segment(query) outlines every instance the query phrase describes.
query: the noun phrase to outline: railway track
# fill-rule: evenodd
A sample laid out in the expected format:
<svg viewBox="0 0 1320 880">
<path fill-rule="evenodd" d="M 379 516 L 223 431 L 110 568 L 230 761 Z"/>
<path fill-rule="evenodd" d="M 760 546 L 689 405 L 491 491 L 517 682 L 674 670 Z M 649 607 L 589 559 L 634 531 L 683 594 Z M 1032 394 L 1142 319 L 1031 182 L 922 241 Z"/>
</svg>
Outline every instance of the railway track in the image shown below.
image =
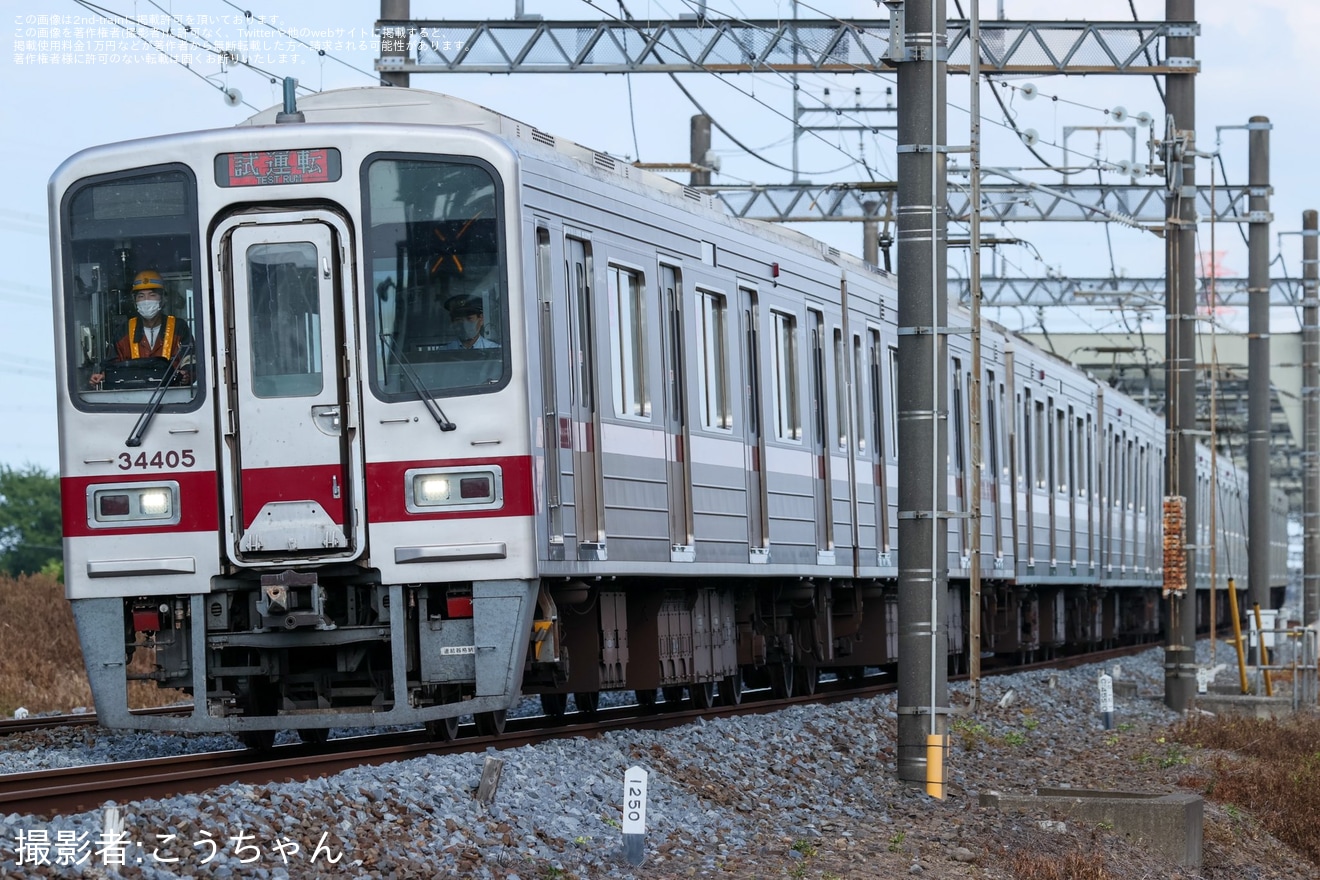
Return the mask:
<svg viewBox="0 0 1320 880">
<path fill-rule="evenodd" d="M 262 784 L 313 779 L 361 766 L 378 765 L 427 755 L 482 752 L 488 748 L 509 749 L 562 738 L 595 737 L 619 729 L 666 729 L 705 719 L 774 712 L 793 705 L 861 699 L 892 691 L 897 686 L 891 677 L 872 676 L 859 685 L 842 681 L 821 683 L 814 694 L 780 699 L 771 697 L 768 690 L 746 692 L 740 705 L 698 710 L 686 703 L 678 708 L 625 706 L 597 711 L 594 718 L 575 712 L 555 720 L 541 715 L 508 720 L 504 733 L 498 736 L 476 736 L 475 725 L 463 725 L 454 741 L 435 741 L 422 731 L 366 735 L 332 740 L 321 746 L 291 744 L 264 751 L 240 749 L 163 758 L 0 775 L 0 815 L 12 813 L 48 816 L 93 810 L 109 800 L 123 803 L 207 790 L 226 783 Z M 1055 669 L 1116 659 L 1150 649 L 1148 644 L 997 669 L 987 674 Z M 91 723 L 95 716 L 63 716 L 79 720 L 60 723 Z"/>
<path fill-rule="evenodd" d="M 98 723 L 98 716 L 91 712 L 54 715 L 39 715 L 18 719 L 12 718 L 0 719 L 0 737 L 20 733 L 63 727 L 92 726 Z M 184 714 L 190 710 L 186 707 L 166 706 L 157 708 L 131 710 L 133 715 L 159 715 Z"/>
</svg>

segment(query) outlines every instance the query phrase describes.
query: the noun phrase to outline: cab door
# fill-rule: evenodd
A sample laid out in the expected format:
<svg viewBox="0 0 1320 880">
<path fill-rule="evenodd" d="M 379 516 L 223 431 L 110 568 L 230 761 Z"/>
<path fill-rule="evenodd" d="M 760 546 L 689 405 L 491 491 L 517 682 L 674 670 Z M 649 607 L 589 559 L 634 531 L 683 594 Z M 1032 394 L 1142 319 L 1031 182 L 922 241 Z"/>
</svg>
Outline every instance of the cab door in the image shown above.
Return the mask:
<svg viewBox="0 0 1320 880">
<path fill-rule="evenodd" d="M 358 386 L 354 372 L 353 275 L 347 262 L 348 229 L 340 218 L 325 211 L 232 219 L 217 230 L 217 313 L 224 316 L 216 349 L 223 354 L 221 407 L 224 436 L 221 464 L 228 554 L 238 565 L 277 560 L 356 558 L 363 550 L 363 531 Z"/>
</svg>

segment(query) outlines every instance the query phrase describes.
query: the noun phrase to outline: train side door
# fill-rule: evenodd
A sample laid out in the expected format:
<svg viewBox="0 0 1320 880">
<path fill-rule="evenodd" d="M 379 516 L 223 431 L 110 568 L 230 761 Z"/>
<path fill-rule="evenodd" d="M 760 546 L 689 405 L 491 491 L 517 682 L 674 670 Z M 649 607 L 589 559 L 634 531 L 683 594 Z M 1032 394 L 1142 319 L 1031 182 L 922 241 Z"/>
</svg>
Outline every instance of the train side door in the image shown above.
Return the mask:
<svg viewBox="0 0 1320 880">
<path fill-rule="evenodd" d="M 746 480 L 749 556 L 752 562 L 768 561 L 769 551 L 767 519 L 766 488 L 763 470 L 765 448 L 763 427 L 762 384 L 758 302 L 756 291 L 740 286 L 739 293 L 744 333 L 745 378 L 747 399 L 745 416 L 743 420 L 746 451 Z"/>
<path fill-rule="evenodd" d="M 604 560 L 606 553 L 601 505 L 603 493 L 600 486 L 600 470 L 597 458 L 600 434 L 596 379 L 594 302 L 592 292 L 594 273 L 589 241 L 569 236 L 566 240 L 566 254 L 570 371 L 570 405 L 572 433 L 573 484 L 578 560 Z"/>
<path fill-rule="evenodd" d="M 689 445 L 686 393 L 682 304 L 683 293 L 679 271 L 675 267 L 661 264 L 660 271 L 662 320 L 661 325 L 662 376 L 664 384 L 666 477 L 668 485 L 671 561 L 690 561 L 693 553 L 693 531 L 690 498 Z"/>
<path fill-rule="evenodd" d="M 827 438 L 828 434 L 827 385 L 824 344 L 825 324 L 823 313 L 809 308 L 808 314 L 811 349 L 811 394 L 813 474 L 813 487 L 817 558 L 818 562 L 833 563 L 834 540 L 832 490 L 832 468 Z"/>
<path fill-rule="evenodd" d="M 354 426 L 359 410 L 355 377 L 350 377 L 350 352 L 354 352 L 352 274 L 346 262 L 348 230 L 334 214 L 315 213 L 232 219 L 216 230 L 217 313 L 224 315 L 216 350 L 223 354 L 225 393 L 219 396 L 224 432 L 221 466 L 229 553 L 237 564 L 280 558 L 353 558 L 362 553 L 364 521 L 361 511 L 360 437 Z"/>
<path fill-rule="evenodd" d="M 571 448 L 569 419 L 559 415 L 558 389 L 556 380 L 557 350 L 554 315 L 553 262 L 550 230 L 539 224 L 536 229 L 537 255 L 538 322 L 540 338 L 541 394 L 544 453 L 545 519 L 548 558 L 562 560 L 564 555 L 563 498 L 561 448 Z"/>
</svg>

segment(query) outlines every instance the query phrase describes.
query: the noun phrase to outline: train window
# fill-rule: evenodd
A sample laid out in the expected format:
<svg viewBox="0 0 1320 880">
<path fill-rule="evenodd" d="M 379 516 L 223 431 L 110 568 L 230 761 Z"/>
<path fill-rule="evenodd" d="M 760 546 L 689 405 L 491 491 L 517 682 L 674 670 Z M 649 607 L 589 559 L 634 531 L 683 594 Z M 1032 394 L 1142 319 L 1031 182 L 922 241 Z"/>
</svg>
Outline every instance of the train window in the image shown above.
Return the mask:
<svg viewBox="0 0 1320 880">
<path fill-rule="evenodd" d="M 252 334 L 251 357 L 253 393 L 260 398 L 306 397 L 318 395 L 324 387 L 322 365 L 320 300 L 318 286 L 317 247 L 311 242 L 252 245 L 247 251 L 250 324 Z"/>
<path fill-rule="evenodd" d="M 732 418 L 730 402 L 727 344 L 727 301 L 723 295 L 699 290 L 697 296 L 696 332 L 699 343 L 696 354 L 697 362 L 699 404 L 704 428 L 732 429 Z"/>
<path fill-rule="evenodd" d="M 1115 434 L 1111 434 L 1112 442 L 1109 456 L 1111 465 L 1109 469 L 1110 503 L 1116 508 L 1122 508 L 1122 502 L 1119 494 L 1120 488 L 1120 473 L 1121 461 L 1120 457 L 1121 439 Z"/>
<path fill-rule="evenodd" d="M 1096 487 L 1094 483 L 1094 472 L 1095 474 L 1092 429 L 1092 418 L 1089 413 L 1086 417 L 1085 446 L 1085 468 L 1084 488 L 1093 498 L 1096 494 Z"/>
<path fill-rule="evenodd" d="M 1147 446 L 1143 444 L 1138 451 L 1139 460 L 1138 471 L 1138 484 L 1137 505 L 1139 512 L 1145 512 L 1147 508 L 1147 497 L 1149 476 L 1148 472 L 1147 451 Z"/>
<path fill-rule="evenodd" d="M 898 369 L 898 349 L 892 345 L 889 349 L 889 384 L 887 388 L 889 405 L 888 421 L 890 428 L 889 460 L 898 461 L 898 411 L 896 390 Z"/>
<path fill-rule="evenodd" d="M 867 450 L 866 388 L 867 384 L 867 373 L 864 368 L 862 345 L 860 336 L 854 335 L 853 340 L 852 365 L 853 373 L 855 420 L 857 440 L 857 448 L 860 454 L 865 454 Z"/>
<path fill-rule="evenodd" d="M 772 312 L 774 332 L 772 345 L 773 369 L 772 376 L 777 438 L 783 440 L 800 440 L 802 435 L 798 382 L 798 348 L 795 316 L 779 312 Z"/>
<path fill-rule="evenodd" d="M 1069 490 L 1069 481 L 1068 459 L 1070 445 L 1066 419 L 1064 411 L 1056 408 L 1053 440 L 1055 452 L 1055 468 L 1053 476 L 1055 484 L 1055 491 L 1061 494 L 1067 494 Z"/>
<path fill-rule="evenodd" d="M 1012 412 L 1007 401 L 1007 390 L 1004 383 L 1000 383 L 998 387 L 999 411 L 1011 419 Z M 1002 464 L 1002 475 L 1006 480 L 1012 477 L 1011 466 L 1011 439 L 1007 444 L 1007 455 L 1001 456 Z M 1003 429 L 996 432 L 995 443 L 1003 448 L 1005 442 L 1003 436 Z M 1011 433 L 1012 427 L 1008 424 L 1007 428 Z"/>
<path fill-rule="evenodd" d="M 1130 439 L 1126 442 L 1124 466 L 1125 472 L 1124 492 L 1126 500 L 1125 507 L 1129 510 L 1135 510 L 1136 464 L 1134 452 L 1135 446 L 1134 441 Z"/>
<path fill-rule="evenodd" d="M 193 267 L 199 264 L 195 181 L 189 169 L 168 166 L 96 178 L 70 188 L 62 206 L 66 344 L 70 390 L 79 405 L 134 409 L 146 405 L 163 385 L 160 402 L 164 409 L 188 409 L 201 403 L 198 371 L 203 361 L 198 352 L 203 310 L 196 300 Z"/>
<path fill-rule="evenodd" d="M 965 461 L 964 452 L 965 432 L 963 410 L 963 373 L 960 359 L 954 358 L 952 362 L 951 374 L 952 384 L 953 434 L 954 449 L 952 453 L 952 467 L 955 474 L 962 475 L 965 471 Z"/>
<path fill-rule="evenodd" d="M 834 362 L 836 426 L 836 445 L 841 450 L 846 449 L 848 444 L 848 400 L 845 390 L 846 386 L 847 366 L 842 331 L 836 328 L 833 334 Z"/>
<path fill-rule="evenodd" d="M 1086 435 L 1085 422 L 1080 416 L 1075 419 L 1075 454 L 1074 466 L 1076 470 L 1076 478 L 1074 482 L 1074 494 L 1079 498 L 1087 497 L 1089 474 L 1086 468 Z"/>
<path fill-rule="evenodd" d="M 1031 479 L 1030 475 L 1034 473 L 1033 466 L 1034 446 L 1032 428 L 1032 417 L 1033 407 L 1031 389 L 1025 388 L 1023 394 L 1022 419 L 1023 455 L 1020 479 Z"/>
<path fill-rule="evenodd" d="M 1045 402 L 1037 401 L 1035 405 L 1035 445 L 1036 449 L 1035 460 L 1035 487 L 1041 489 L 1046 489 L 1049 484 L 1049 476 L 1048 471 L 1050 460 L 1048 448 L 1047 425 L 1045 414 Z"/>
<path fill-rule="evenodd" d="M 640 274 L 611 264 L 607 270 L 608 301 L 613 359 L 612 379 L 616 412 L 619 416 L 649 420 L 651 407 L 647 382 L 646 322 L 645 318 L 644 285 Z"/>
<path fill-rule="evenodd" d="M 399 156 L 378 156 L 368 160 L 363 174 L 367 289 L 372 292 L 369 319 L 373 336 L 371 382 L 376 394 L 387 400 L 407 400 L 430 394 L 470 394 L 496 390 L 509 380 L 507 277 L 501 182 L 491 167 L 477 159 Z"/>
<path fill-rule="evenodd" d="M 883 459 L 885 442 L 884 425 L 885 415 L 883 385 L 883 369 L 881 361 L 881 351 L 880 336 L 877 331 L 871 329 L 868 333 L 869 340 L 868 344 L 870 368 L 870 397 L 872 432 L 875 439 L 877 454 Z"/>
<path fill-rule="evenodd" d="M 991 479 L 997 481 L 999 477 L 999 437 L 997 425 L 996 404 L 995 395 L 996 383 L 994 371 L 986 371 L 986 422 L 984 430 L 988 441 L 987 458 L 989 472 Z"/>
</svg>

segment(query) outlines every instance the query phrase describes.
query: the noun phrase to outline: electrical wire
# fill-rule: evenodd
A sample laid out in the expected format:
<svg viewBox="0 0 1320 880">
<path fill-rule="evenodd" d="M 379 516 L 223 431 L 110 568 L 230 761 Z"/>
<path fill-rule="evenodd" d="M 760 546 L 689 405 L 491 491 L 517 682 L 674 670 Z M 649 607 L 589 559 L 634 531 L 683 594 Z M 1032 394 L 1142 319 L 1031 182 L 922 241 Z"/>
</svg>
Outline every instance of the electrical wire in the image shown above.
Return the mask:
<svg viewBox="0 0 1320 880">
<path fill-rule="evenodd" d="M 1164 105 L 1165 97 L 1162 85 L 1158 76 L 1153 74 L 1151 75 L 1160 98 L 1160 103 Z M 1140 18 L 1135 7 L 1135 0 L 1128 0 L 1132 16 L 1134 21 L 1139 22 Z M 1149 48 L 1145 48 L 1144 55 L 1149 65 L 1154 65 L 1154 60 L 1151 55 Z"/>
<path fill-rule="evenodd" d="M 268 27 L 310 49 L 316 51 L 319 57 L 327 58 L 349 69 L 366 76 L 382 85 L 389 85 L 391 84 L 377 73 L 364 70 L 341 59 L 309 43 L 269 22 L 262 22 L 263 26 Z M 243 13 L 246 19 L 250 19 L 254 16 L 251 11 L 247 10 L 228 0 L 223 0 L 224 3 L 234 9 Z"/>
<path fill-rule="evenodd" d="M 697 109 L 712 120 L 712 125 L 753 158 L 772 167 L 795 174 L 818 175 L 837 172 L 831 171 L 814 171 L 806 172 L 780 164 L 761 155 L 743 143 L 701 105 L 687 88 L 682 85 L 675 74 L 669 73 L 670 78 Z M 772 105 L 757 97 L 754 93 L 746 91 L 723 77 L 716 77 L 718 81 L 796 126 L 797 122 Z M 851 160 L 849 165 L 860 165 L 874 181 L 874 171 L 860 159 L 849 152 L 830 142 L 816 132 L 807 132 L 834 150 L 841 152 Z M 623 19 L 598 5 L 594 0 L 581 0 L 587 5 L 595 9 L 607 17 L 619 22 L 633 24 L 634 18 Z M 784 74 L 767 64 L 766 70 L 782 78 Z M 665 46 L 677 54 L 683 54 L 679 48 Z M 639 26 L 633 25 L 641 36 L 646 36 Z M 699 65 L 708 73 L 715 73 L 703 65 Z M 865 69 L 858 66 L 859 73 Z"/>
<path fill-rule="evenodd" d="M 141 40 L 149 47 L 200 79 L 210 87 L 215 88 L 223 93 L 227 92 L 224 86 L 218 84 L 180 60 L 161 47 L 150 42 L 134 29 L 139 27 L 172 38 L 199 49 L 208 49 L 209 47 L 131 17 L 125 16 L 86 0 L 73 0 L 74 3 L 88 10 L 105 15 L 112 25 Z M 271 75 L 231 55 L 230 59 L 235 63 L 245 66 L 271 77 Z M 255 111 L 260 109 L 243 99 L 241 103 Z M 130 28 L 120 22 L 131 22 L 134 28 Z"/>
<path fill-rule="evenodd" d="M 627 88 L 630 124 L 634 147 L 634 154 L 637 160 L 641 161 L 641 155 L 636 124 L 636 117 L 631 75 L 626 73 L 624 77 Z M 631 21 L 633 17 L 624 4 L 623 0 L 618 0 L 620 9 L 627 20 Z"/>
</svg>

